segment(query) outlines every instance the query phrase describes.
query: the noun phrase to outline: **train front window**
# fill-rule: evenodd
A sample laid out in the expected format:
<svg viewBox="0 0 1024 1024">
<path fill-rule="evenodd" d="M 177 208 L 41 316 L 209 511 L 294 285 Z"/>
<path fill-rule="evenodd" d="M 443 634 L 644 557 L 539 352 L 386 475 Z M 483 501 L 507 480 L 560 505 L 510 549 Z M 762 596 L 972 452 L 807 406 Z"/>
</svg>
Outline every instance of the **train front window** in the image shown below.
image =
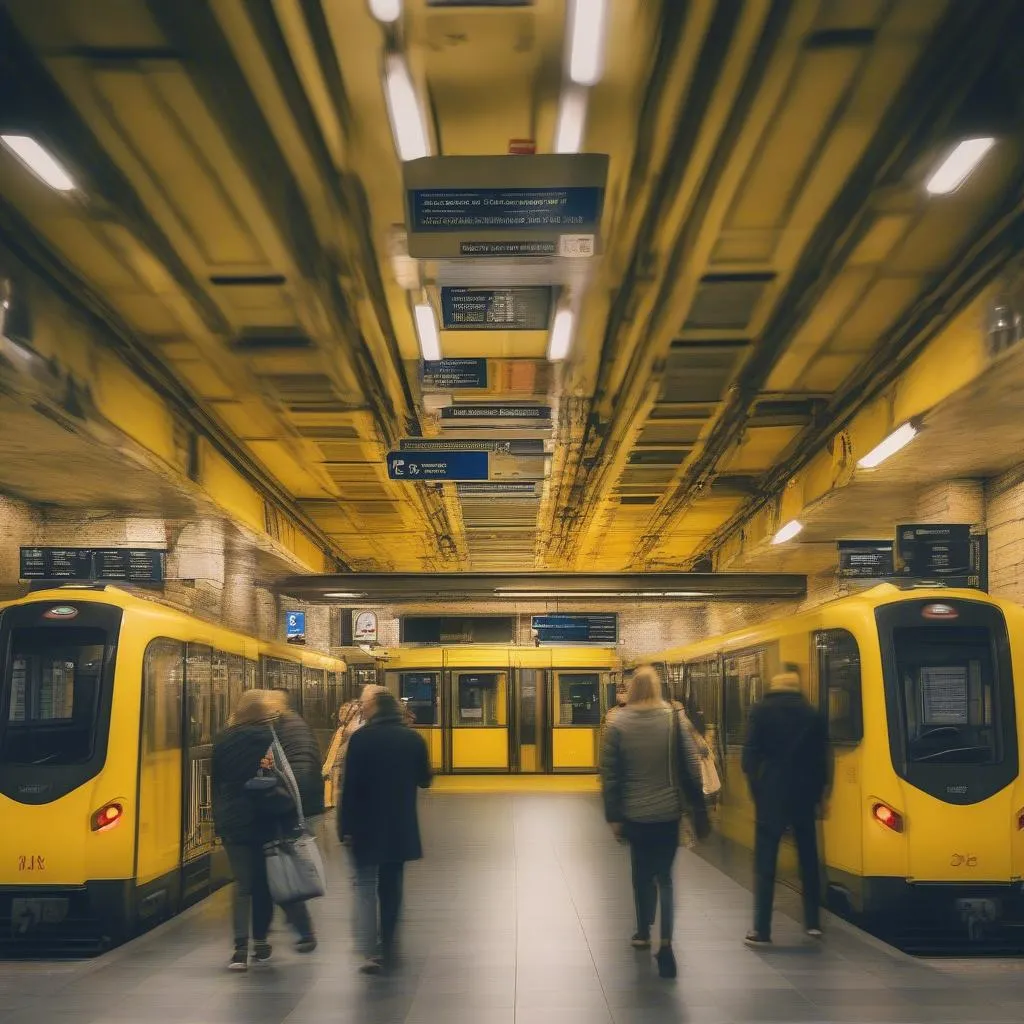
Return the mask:
<svg viewBox="0 0 1024 1024">
<path fill-rule="evenodd" d="M 986 765 L 1000 763 L 1003 756 L 999 726 L 999 691 L 988 630 L 944 625 L 938 626 L 899 628 L 893 631 L 907 739 L 908 761 L 917 763 Z"/>
<path fill-rule="evenodd" d="M 106 647 L 106 633 L 100 629 L 62 629 L 58 634 L 53 628 L 15 628 L 11 634 L 10 651 L 3 674 L 3 719 L 0 723 L 0 763 L 29 765 L 67 765 L 88 762 L 93 753 Z"/>
</svg>

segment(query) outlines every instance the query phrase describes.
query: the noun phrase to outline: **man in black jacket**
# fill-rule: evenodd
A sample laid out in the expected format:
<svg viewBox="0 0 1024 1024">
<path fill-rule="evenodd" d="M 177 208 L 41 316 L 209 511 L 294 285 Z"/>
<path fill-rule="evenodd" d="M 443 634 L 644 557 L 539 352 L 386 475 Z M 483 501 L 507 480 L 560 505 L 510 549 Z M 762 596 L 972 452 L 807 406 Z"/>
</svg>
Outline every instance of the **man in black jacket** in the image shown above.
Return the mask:
<svg viewBox="0 0 1024 1024">
<path fill-rule="evenodd" d="M 400 705 L 390 692 L 371 693 L 364 711 L 368 723 L 352 735 L 347 752 L 342 793 L 338 811 L 338 834 L 342 842 L 349 847 L 354 864 L 356 899 L 356 941 L 365 960 L 361 969 L 364 973 L 378 973 L 393 958 L 395 937 L 401 904 L 404 863 L 422 857 L 417 811 L 417 789 L 430 786 L 431 772 L 427 747 L 421 736 L 405 725 Z M 380 928 L 378 937 L 378 899 Z"/>
<path fill-rule="evenodd" d="M 816 816 L 826 797 L 830 780 L 830 758 L 825 721 L 802 694 L 798 666 L 786 664 L 781 673 L 772 678 L 770 692 L 751 710 L 741 767 L 748 779 L 756 811 L 754 929 L 746 936 L 747 945 L 760 946 L 771 943 L 771 922 L 778 848 L 783 834 L 791 828 L 796 843 L 803 894 L 805 928 L 809 936 L 820 937 L 820 877 L 817 844 Z"/>
</svg>

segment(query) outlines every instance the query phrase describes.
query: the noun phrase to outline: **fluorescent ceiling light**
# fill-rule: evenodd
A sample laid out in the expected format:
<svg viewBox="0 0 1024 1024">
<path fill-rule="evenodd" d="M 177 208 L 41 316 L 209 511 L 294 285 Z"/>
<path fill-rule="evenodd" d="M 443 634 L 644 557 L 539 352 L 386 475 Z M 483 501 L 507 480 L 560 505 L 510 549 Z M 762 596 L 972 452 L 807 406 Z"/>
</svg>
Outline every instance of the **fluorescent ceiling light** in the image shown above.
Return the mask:
<svg viewBox="0 0 1024 1024">
<path fill-rule="evenodd" d="M 986 154 L 995 144 L 994 137 L 977 137 L 963 140 L 959 143 L 928 180 L 925 187 L 930 194 L 937 195 L 949 194 L 957 190 L 977 167 Z"/>
<path fill-rule="evenodd" d="M 377 20 L 384 23 L 392 23 L 396 21 L 400 18 L 402 11 L 402 0 L 369 0 L 369 6 L 372 16 Z"/>
<path fill-rule="evenodd" d="M 418 96 L 405 60 L 400 54 L 389 54 L 386 59 L 385 71 L 386 97 L 390 122 L 397 152 L 403 163 L 430 155 L 430 149 L 426 127 Z"/>
<path fill-rule="evenodd" d="M 574 314 L 568 308 L 557 311 L 550 334 L 548 353 L 549 361 L 556 362 L 564 360 L 567 356 L 571 348 L 574 324 Z"/>
<path fill-rule="evenodd" d="M 906 422 L 858 461 L 858 467 L 866 469 L 873 469 L 910 443 L 917 435 L 918 429 Z"/>
<path fill-rule="evenodd" d="M 798 520 L 791 520 L 779 529 L 771 542 L 776 545 L 784 543 L 796 537 L 803 530 L 803 526 Z"/>
<path fill-rule="evenodd" d="M 585 89 L 569 87 L 563 90 L 560 99 L 556 125 L 554 151 L 559 154 L 575 154 L 580 152 L 583 146 L 587 111 L 587 93 Z"/>
<path fill-rule="evenodd" d="M 323 595 L 326 598 L 348 599 L 346 598 L 361 598 L 367 596 L 365 592 L 328 592 Z"/>
<path fill-rule="evenodd" d="M 415 304 L 414 311 L 415 323 L 422 357 L 424 361 L 437 361 L 441 359 L 440 339 L 437 325 L 432 306 L 428 302 Z"/>
<path fill-rule="evenodd" d="M 30 171 L 51 188 L 62 192 L 71 191 L 76 188 L 76 184 L 66 170 L 52 154 L 31 136 L 0 134 L 0 140 Z"/>
<path fill-rule="evenodd" d="M 608 5 L 607 0 L 570 0 L 569 23 L 570 50 L 569 61 L 569 78 L 578 85 L 593 86 L 600 80 L 603 72 L 605 39 Z"/>
</svg>

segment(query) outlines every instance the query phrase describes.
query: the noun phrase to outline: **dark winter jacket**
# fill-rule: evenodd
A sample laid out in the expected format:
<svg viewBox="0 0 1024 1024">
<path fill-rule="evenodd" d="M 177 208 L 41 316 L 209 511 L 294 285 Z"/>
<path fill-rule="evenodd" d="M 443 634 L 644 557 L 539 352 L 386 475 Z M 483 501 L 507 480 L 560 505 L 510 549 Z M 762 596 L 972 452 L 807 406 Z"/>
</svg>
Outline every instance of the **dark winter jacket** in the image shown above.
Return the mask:
<svg viewBox="0 0 1024 1024">
<path fill-rule="evenodd" d="M 213 792 L 213 814 L 216 833 L 227 844 L 256 844 L 264 842 L 274 834 L 275 821 L 261 814 L 260 804 L 245 788 L 245 783 L 258 774 L 261 759 L 265 756 L 271 743 L 271 730 L 265 723 L 229 727 L 215 742 L 212 755 L 211 771 Z"/>
<path fill-rule="evenodd" d="M 319 745 L 311 729 L 301 716 L 292 711 L 286 711 L 275 721 L 274 726 L 299 788 L 305 818 L 311 818 L 324 813 L 324 790 Z"/>
<path fill-rule="evenodd" d="M 780 828 L 791 824 L 795 817 L 813 815 L 826 796 L 831 776 L 831 760 L 824 720 L 801 693 L 789 691 L 771 691 L 751 710 L 742 759 L 743 772 L 747 775 L 759 822 Z"/>
<path fill-rule="evenodd" d="M 358 864 L 396 863 L 419 859 L 422 855 L 417 813 L 417 788 L 427 788 L 432 780 L 427 746 L 421 736 L 404 724 L 401 715 L 386 716 L 378 714 L 352 735 L 347 752 L 342 794 L 338 812 L 338 838 L 350 838 L 354 855 Z"/>
</svg>

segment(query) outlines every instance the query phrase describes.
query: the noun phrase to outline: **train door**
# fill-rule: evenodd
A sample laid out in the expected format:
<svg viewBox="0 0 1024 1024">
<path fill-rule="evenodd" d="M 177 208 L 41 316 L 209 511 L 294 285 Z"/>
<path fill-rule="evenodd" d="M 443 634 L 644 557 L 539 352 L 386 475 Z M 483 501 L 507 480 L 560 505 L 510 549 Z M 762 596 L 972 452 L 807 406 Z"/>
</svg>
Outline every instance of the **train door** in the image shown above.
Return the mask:
<svg viewBox="0 0 1024 1024">
<path fill-rule="evenodd" d="M 398 697 L 413 717 L 413 729 L 422 736 L 427 745 L 432 769 L 439 771 L 444 770 L 444 748 L 440 694 L 441 688 L 441 672 L 437 670 L 387 671 L 386 676 L 386 688 Z"/>
<path fill-rule="evenodd" d="M 548 652 L 530 652 L 529 655 L 517 654 L 513 659 L 512 770 L 526 775 L 550 771 L 550 751 L 547 706 L 550 658 Z"/>
<path fill-rule="evenodd" d="M 449 713 L 448 744 L 448 764 L 453 772 L 466 771 L 508 771 L 510 767 L 510 671 L 507 648 L 481 659 L 479 652 L 457 650 L 444 652 L 448 665 L 445 671 Z M 457 663 L 465 658 L 476 660 L 489 666 L 485 668 L 463 667 Z"/>
<path fill-rule="evenodd" d="M 600 729 L 606 709 L 607 673 L 597 669 L 588 671 L 555 669 L 552 673 L 551 700 L 551 766 L 553 771 L 596 771 L 599 763 L 599 741 Z"/>
<path fill-rule="evenodd" d="M 212 810 L 213 682 L 212 649 L 207 645 L 188 643 L 186 650 L 185 695 L 183 703 L 183 750 L 181 872 L 181 891 L 183 904 L 191 903 L 207 893 L 210 887 L 210 857 L 214 843 Z"/>
</svg>

